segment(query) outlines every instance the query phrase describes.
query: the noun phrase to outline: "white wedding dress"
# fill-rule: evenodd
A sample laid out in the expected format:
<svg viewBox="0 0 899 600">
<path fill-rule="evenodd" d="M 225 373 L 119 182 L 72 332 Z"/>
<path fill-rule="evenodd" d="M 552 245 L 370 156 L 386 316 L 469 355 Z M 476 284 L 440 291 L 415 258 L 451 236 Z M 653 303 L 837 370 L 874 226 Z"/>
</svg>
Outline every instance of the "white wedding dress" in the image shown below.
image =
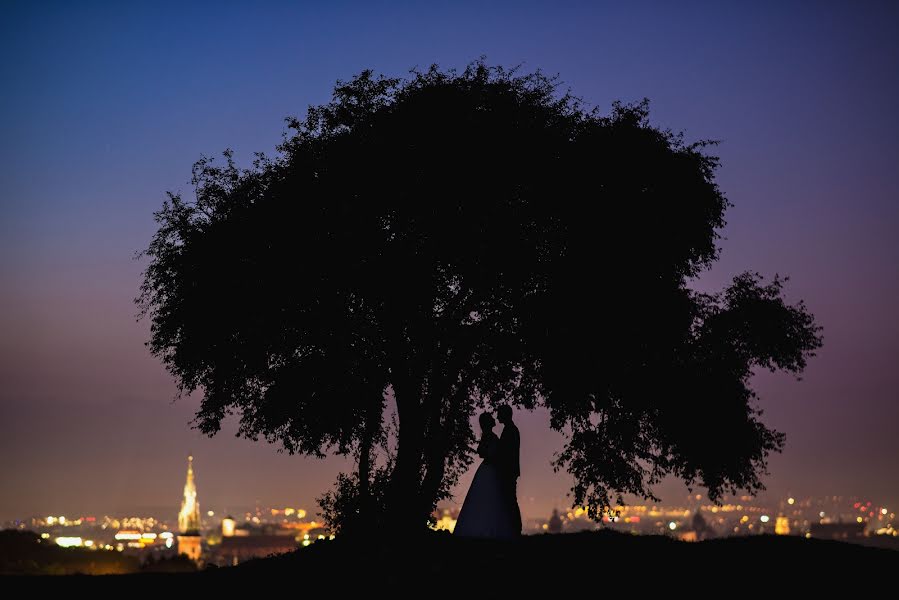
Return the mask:
<svg viewBox="0 0 899 600">
<path fill-rule="evenodd" d="M 491 432 L 489 436 L 483 436 L 478 448 L 478 454 L 484 458 L 477 470 L 462 506 L 453 532 L 455 536 L 482 538 L 516 538 L 508 501 L 504 498 L 498 465 L 500 446 L 499 438 Z"/>
</svg>

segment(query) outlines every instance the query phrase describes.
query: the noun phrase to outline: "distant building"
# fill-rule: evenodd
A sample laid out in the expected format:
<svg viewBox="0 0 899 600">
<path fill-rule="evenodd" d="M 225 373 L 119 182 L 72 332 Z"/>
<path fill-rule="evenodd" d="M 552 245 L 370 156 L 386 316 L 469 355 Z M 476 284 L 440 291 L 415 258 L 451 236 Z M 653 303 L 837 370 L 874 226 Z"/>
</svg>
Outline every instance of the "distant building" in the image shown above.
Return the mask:
<svg viewBox="0 0 899 600">
<path fill-rule="evenodd" d="M 188 456 L 188 469 L 181 507 L 178 518 L 179 527 L 178 544 L 178 554 L 185 554 L 196 563 L 200 562 L 202 550 L 202 539 L 200 533 L 200 518 L 199 507 L 192 463 L 192 456 Z"/>
<path fill-rule="evenodd" d="M 216 548 L 211 560 L 221 566 L 235 565 L 254 558 L 261 558 L 273 555 L 289 552 L 296 550 L 299 546 L 295 538 L 291 535 L 249 535 L 245 536 L 235 536 L 223 537 L 221 543 Z"/>
<path fill-rule="evenodd" d="M 864 537 L 865 523 L 853 522 L 839 522 L 835 523 L 812 523 L 810 527 L 810 537 L 818 539 L 847 540 L 853 540 Z"/>
<path fill-rule="evenodd" d="M 200 512 L 192 464 L 192 456 L 188 456 L 188 467 L 186 481 L 184 488 L 181 509 L 178 516 L 179 532 L 183 534 L 198 534 L 200 527 Z"/>
<path fill-rule="evenodd" d="M 236 524 L 234 518 L 231 516 L 226 516 L 222 522 L 222 538 L 235 536 L 235 530 Z"/>
</svg>

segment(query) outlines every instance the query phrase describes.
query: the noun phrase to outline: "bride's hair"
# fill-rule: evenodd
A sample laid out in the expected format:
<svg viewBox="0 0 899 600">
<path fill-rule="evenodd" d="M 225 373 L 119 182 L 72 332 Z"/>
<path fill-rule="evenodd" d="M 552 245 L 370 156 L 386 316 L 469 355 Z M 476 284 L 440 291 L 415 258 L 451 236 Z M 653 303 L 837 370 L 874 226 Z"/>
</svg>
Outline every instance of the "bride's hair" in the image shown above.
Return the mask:
<svg viewBox="0 0 899 600">
<path fill-rule="evenodd" d="M 479 421 L 482 431 L 486 432 L 491 431 L 495 424 L 495 420 L 490 412 L 483 412 L 479 417 Z"/>
</svg>

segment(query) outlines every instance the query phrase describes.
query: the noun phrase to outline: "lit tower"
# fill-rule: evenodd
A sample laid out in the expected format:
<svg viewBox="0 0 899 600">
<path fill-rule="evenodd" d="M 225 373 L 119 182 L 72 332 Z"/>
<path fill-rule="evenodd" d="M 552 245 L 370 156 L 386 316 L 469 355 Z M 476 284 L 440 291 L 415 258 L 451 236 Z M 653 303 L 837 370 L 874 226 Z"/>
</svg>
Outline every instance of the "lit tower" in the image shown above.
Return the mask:
<svg viewBox="0 0 899 600">
<path fill-rule="evenodd" d="M 192 456 L 189 455 L 186 482 L 184 488 L 184 494 L 178 518 L 179 529 L 178 544 L 178 554 L 185 554 L 195 562 L 199 562 L 201 554 L 200 517 L 199 506 L 197 499 L 197 493 L 192 464 Z"/>
</svg>

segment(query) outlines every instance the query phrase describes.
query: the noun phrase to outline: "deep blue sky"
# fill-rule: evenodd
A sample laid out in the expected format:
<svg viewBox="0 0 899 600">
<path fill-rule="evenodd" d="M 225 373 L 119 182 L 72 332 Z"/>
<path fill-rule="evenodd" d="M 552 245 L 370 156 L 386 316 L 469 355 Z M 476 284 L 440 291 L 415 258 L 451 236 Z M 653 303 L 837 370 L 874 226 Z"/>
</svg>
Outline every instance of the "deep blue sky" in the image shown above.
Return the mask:
<svg viewBox="0 0 899 600">
<path fill-rule="evenodd" d="M 790 275 L 789 297 L 802 298 L 824 327 L 824 347 L 799 383 L 783 375 L 756 379 L 767 423 L 787 432 L 787 452 L 771 461 L 771 494 L 861 494 L 876 502 L 898 504 L 899 415 L 899 241 L 899 77 L 899 4 L 889 2 L 605 3 L 361 3 L 191 2 L 68 3 L 5 2 L 0 9 L 0 444 L 5 467 L 0 471 L 0 518 L 37 512 L 94 512 L 178 503 L 186 453 L 195 453 L 201 502 L 214 508 L 259 502 L 308 506 L 332 481 L 339 464 L 275 455 L 273 447 L 235 439 L 227 432 L 209 441 L 187 427 L 196 399 L 172 404 L 173 382 L 146 350 L 147 322 L 135 323 L 133 303 L 144 265 L 131 259 L 155 231 L 152 216 L 168 190 L 188 192 L 191 163 L 231 146 L 242 161 L 279 143 L 285 116 L 303 114 L 308 105 L 327 101 L 333 83 L 368 67 L 392 76 L 434 63 L 457 68 L 484 54 L 490 63 L 558 73 L 575 94 L 606 111 L 613 100 L 651 99 L 652 122 L 685 132 L 688 139 L 720 139 L 719 183 L 732 202 L 720 263 L 699 285 L 714 289 L 745 268 Z M 521 416 L 524 450 L 520 493 L 524 515 L 540 515 L 561 504 L 568 483 L 547 466 L 560 438 L 546 432 L 546 416 Z M 682 487 L 663 485 L 664 500 L 680 501 Z"/>
</svg>

